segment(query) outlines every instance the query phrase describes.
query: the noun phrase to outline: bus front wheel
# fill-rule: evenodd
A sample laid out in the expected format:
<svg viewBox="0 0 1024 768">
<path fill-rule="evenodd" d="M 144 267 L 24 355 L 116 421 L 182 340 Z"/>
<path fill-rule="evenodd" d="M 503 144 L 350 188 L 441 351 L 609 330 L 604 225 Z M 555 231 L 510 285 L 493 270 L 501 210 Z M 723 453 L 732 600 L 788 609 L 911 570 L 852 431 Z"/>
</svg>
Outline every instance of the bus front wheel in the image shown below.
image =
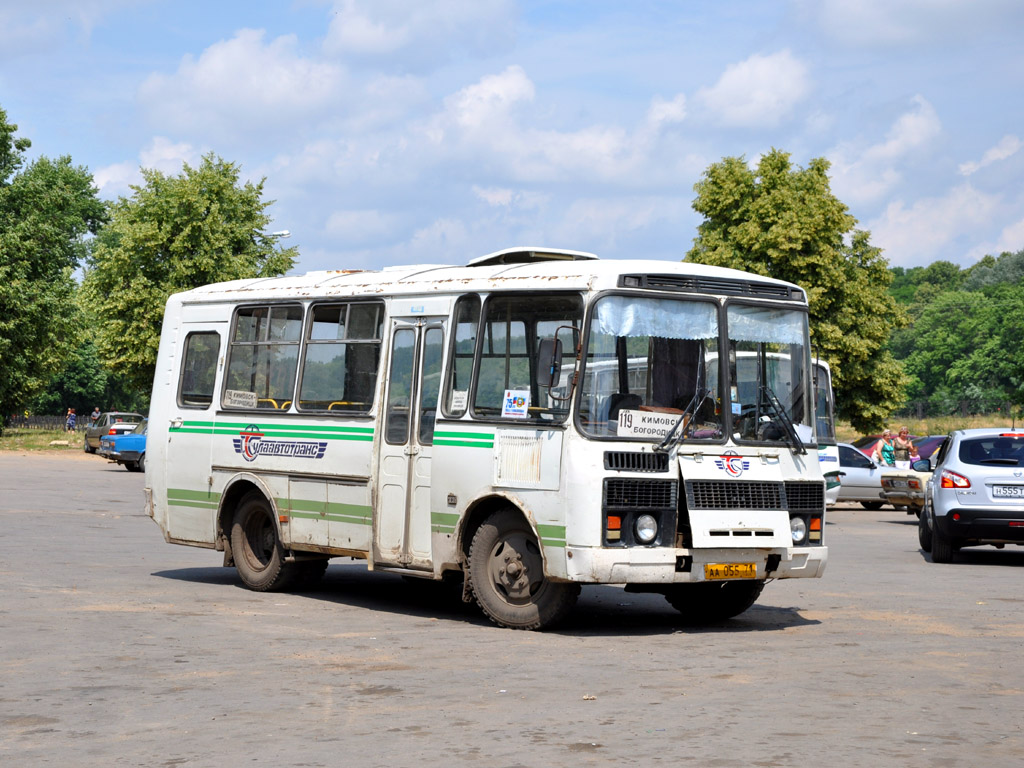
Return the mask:
<svg viewBox="0 0 1024 768">
<path fill-rule="evenodd" d="M 691 623 L 706 623 L 726 620 L 742 613 L 752 606 L 761 593 L 765 584 L 763 580 L 704 582 L 688 584 L 680 584 L 670 589 L 665 596 L 669 603 L 682 614 L 685 620 Z"/>
<path fill-rule="evenodd" d="M 231 541 L 232 553 L 237 570 L 244 584 L 253 591 L 266 591 L 282 589 L 290 582 L 294 569 L 284 562 L 285 553 L 279 538 L 271 507 L 262 495 L 254 492 L 244 497 L 236 510 L 231 529 Z"/>
<path fill-rule="evenodd" d="M 580 590 L 579 584 L 552 582 L 544 573 L 543 560 L 538 542 L 526 520 L 515 510 L 506 508 L 491 514 L 473 536 L 469 552 L 469 579 L 476 601 L 485 614 L 497 625 L 514 629 L 540 629 L 557 622 L 574 606 Z"/>
</svg>

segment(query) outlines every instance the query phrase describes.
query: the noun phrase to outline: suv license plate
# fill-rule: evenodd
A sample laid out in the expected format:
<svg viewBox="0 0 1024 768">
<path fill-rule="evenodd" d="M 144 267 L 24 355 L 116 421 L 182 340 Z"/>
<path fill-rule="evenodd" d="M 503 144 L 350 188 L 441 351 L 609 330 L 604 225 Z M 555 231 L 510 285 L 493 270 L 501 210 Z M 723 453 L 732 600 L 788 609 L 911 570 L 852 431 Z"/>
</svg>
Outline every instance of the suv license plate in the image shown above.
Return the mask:
<svg viewBox="0 0 1024 768">
<path fill-rule="evenodd" d="M 709 563 L 704 565 L 705 580 L 744 579 L 755 579 L 757 571 L 756 563 L 731 563 L 725 564 Z"/>
<path fill-rule="evenodd" d="M 1019 497 L 1024 498 L 1024 486 L 994 485 L 992 491 L 993 497 L 1009 497 L 1014 498 Z"/>
</svg>

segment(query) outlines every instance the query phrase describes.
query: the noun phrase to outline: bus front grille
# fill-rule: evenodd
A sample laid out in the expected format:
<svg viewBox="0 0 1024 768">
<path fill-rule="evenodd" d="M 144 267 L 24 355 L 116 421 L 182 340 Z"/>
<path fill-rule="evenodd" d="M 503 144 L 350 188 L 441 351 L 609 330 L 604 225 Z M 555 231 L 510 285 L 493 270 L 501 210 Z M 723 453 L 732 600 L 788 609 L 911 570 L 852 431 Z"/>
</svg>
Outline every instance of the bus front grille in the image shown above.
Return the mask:
<svg viewBox="0 0 1024 768">
<path fill-rule="evenodd" d="M 675 509 L 677 501 L 677 485 L 675 481 L 663 480 L 646 480 L 607 478 L 604 482 L 604 508 L 609 509 Z"/>
<path fill-rule="evenodd" d="M 610 470 L 640 472 L 667 472 L 669 468 L 668 453 L 613 451 L 607 451 L 604 455 L 604 468 Z"/>
<path fill-rule="evenodd" d="M 691 509 L 773 509 L 794 512 L 821 511 L 824 507 L 824 484 L 811 482 L 781 482 L 717 481 L 694 480 L 686 482 L 685 489 L 687 506 Z"/>
</svg>

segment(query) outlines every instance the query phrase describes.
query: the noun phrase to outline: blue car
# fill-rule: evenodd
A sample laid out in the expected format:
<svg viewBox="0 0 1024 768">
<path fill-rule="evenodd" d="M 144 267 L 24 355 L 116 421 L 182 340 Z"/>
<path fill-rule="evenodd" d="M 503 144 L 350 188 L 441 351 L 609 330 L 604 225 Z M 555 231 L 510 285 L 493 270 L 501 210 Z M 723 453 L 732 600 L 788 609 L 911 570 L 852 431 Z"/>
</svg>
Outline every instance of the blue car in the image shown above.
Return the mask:
<svg viewBox="0 0 1024 768">
<path fill-rule="evenodd" d="M 147 435 L 148 420 L 142 420 L 133 431 L 121 434 L 105 435 L 101 437 L 98 453 L 108 459 L 124 466 L 129 471 L 144 471 L 145 467 L 146 433 Z"/>
</svg>

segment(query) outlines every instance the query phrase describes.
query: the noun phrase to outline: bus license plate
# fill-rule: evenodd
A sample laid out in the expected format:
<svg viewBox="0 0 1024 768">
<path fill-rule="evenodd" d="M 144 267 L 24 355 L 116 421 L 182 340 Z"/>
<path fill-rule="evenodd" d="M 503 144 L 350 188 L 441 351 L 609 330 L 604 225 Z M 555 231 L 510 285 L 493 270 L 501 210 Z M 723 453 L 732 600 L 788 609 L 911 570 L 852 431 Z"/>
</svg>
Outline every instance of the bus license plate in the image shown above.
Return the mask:
<svg viewBox="0 0 1024 768">
<path fill-rule="evenodd" d="M 756 563 L 731 563 L 725 564 L 709 563 L 704 565 L 705 580 L 744 579 L 755 579 L 757 570 Z"/>
<path fill-rule="evenodd" d="M 994 485 L 992 491 L 994 497 L 1024 497 L 1024 486 Z"/>
</svg>

